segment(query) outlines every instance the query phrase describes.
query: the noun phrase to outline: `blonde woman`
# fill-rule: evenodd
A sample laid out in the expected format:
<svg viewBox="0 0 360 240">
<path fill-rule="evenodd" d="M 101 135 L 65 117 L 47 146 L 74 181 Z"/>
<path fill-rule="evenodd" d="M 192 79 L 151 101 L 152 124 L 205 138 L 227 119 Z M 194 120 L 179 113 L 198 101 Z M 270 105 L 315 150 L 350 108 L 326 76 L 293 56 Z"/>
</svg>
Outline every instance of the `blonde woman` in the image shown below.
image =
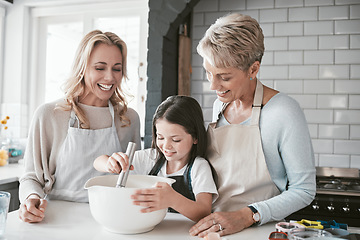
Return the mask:
<svg viewBox="0 0 360 240">
<path fill-rule="evenodd" d="M 89 178 L 101 174 L 92 167 L 93 159 L 102 154 L 110 154 L 116 151 L 125 151 L 129 141 L 135 142 L 140 148 L 140 127 L 139 116 L 134 110 L 127 107 L 127 102 L 121 87 L 122 81 L 127 78 L 126 69 L 127 48 L 125 42 L 113 33 L 94 30 L 85 36 L 78 47 L 71 74 L 65 85 L 65 98 L 41 106 L 36 110 L 29 134 L 25 157 L 25 173 L 20 180 L 20 199 L 21 203 L 19 215 L 24 222 L 39 222 L 43 220 L 48 199 L 54 199 L 81 202 L 88 202 L 87 192 L 83 188 L 84 184 Z"/>
<path fill-rule="evenodd" d="M 201 220 L 190 230 L 190 234 L 203 237 L 210 232 L 217 232 L 221 235 L 228 235 L 242 230 L 253 225 L 260 225 L 272 221 L 278 221 L 311 203 L 314 197 L 316 188 L 315 179 L 314 155 L 310 136 L 304 114 L 296 101 L 284 94 L 263 85 L 257 78 L 264 50 L 264 37 L 261 29 L 257 21 L 251 17 L 239 14 L 231 14 L 218 19 L 207 31 L 197 47 L 198 52 L 203 58 L 203 65 L 212 90 L 216 91 L 217 98 L 213 106 L 213 122 L 208 126 L 209 146 L 207 157 L 215 170 L 219 196 L 213 205 L 213 213 Z"/>
</svg>

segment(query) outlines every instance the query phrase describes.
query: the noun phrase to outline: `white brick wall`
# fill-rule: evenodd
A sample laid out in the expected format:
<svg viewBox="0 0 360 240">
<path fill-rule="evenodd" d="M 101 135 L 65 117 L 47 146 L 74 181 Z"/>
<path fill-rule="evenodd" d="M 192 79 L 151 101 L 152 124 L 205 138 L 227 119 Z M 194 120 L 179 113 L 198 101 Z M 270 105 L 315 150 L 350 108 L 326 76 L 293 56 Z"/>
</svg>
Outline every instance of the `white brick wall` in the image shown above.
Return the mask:
<svg viewBox="0 0 360 240">
<path fill-rule="evenodd" d="M 196 46 L 206 30 L 218 17 L 227 14 L 231 11 L 249 15 L 259 21 L 265 36 L 265 46 L 266 50 L 258 77 L 264 84 L 286 93 L 298 101 L 304 112 L 307 120 L 315 151 L 316 163 L 319 166 L 348 167 L 360 168 L 360 0 L 215 0 L 201 0 L 194 9 L 193 28 L 193 60 L 192 95 L 199 100 L 203 108 L 206 122 L 210 122 L 212 115 L 211 107 L 216 96 L 210 89 L 202 69 L 202 59 L 196 54 Z"/>
</svg>

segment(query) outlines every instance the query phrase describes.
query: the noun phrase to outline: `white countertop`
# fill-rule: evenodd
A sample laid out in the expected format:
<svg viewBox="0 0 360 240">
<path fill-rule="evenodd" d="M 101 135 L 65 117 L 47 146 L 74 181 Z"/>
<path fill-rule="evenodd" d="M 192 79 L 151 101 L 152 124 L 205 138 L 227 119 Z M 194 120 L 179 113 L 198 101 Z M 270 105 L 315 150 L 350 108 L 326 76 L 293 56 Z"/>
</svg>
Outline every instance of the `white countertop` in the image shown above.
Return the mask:
<svg viewBox="0 0 360 240">
<path fill-rule="evenodd" d="M 31 224 L 22 222 L 18 217 L 18 212 L 16 211 L 9 213 L 6 227 L 5 240 L 61 240 L 68 239 L 107 240 L 115 239 L 138 240 L 144 239 L 165 240 L 201 239 L 189 235 L 188 231 L 194 223 L 190 220 L 179 214 L 171 213 L 167 213 L 165 219 L 151 231 L 146 233 L 130 235 L 124 235 L 109 232 L 94 220 L 90 212 L 88 203 L 78 203 L 62 201 L 49 201 L 46 212 L 46 216 L 42 223 Z M 274 230 L 274 223 L 269 223 L 263 226 L 249 228 L 239 233 L 223 237 L 224 240 L 229 240 L 242 239 L 247 240 L 251 239 L 254 240 L 258 239 L 261 240 L 268 239 L 269 234 Z"/>
<path fill-rule="evenodd" d="M 23 161 L 19 161 L 19 163 L 14 163 L 8 164 L 4 166 L 0 166 L 0 184 L 3 184 L 19 180 L 19 178 L 23 175 L 24 171 L 24 168 Z"/>
</svg>

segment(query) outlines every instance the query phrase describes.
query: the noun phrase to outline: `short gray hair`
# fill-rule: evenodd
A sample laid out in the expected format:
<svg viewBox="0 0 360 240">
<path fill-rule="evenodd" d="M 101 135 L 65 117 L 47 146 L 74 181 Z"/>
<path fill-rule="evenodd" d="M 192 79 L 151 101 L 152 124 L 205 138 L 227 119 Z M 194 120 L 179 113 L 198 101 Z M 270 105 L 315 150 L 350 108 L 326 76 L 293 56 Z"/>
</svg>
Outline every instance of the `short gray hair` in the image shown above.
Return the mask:
<svg viewBox="0 0 360 240">
<path fill-rule="evenodd" d="M 261 62 L 264 51 L 264 38 L 262 30 L 258 22 L 249 16 L 237 13 L 233 13 L 222 17 L 216 20 L 216 22 L 209 27 L 204 36 L 200 41 L 197 47 L 197 52 L 212 65 L 219 68 L 225 68 L 232 67 L 240 69 L 244 71 L 248 70 L 251 65 L 256 61 Z"/>
</svg>

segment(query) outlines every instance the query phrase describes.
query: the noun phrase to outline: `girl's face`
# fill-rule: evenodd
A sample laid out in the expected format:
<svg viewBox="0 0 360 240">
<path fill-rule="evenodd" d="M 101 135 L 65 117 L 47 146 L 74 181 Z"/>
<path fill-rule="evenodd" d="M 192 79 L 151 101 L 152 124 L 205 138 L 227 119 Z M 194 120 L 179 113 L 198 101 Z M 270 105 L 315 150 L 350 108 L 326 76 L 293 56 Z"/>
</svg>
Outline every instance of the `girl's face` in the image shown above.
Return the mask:
<svg viewBox="0 0 360 240">
<path fill-rule="evenodd" d="M 120 85 L 123 76 L 122 69 L 122 55 L 120 49 L 116 46 L 101 43 L 95 46 L 90 56 L 89 61 L 86 68 L 84 76 L 85 82 L 85 90 L 83 95 L 79 98 L 81 103 L 88 105 L 103 107 L 108 105 L 108 101 L 115 91 L 116 87 Z"/>
<path fill-rule="evenodd" d="M 161 151 L 169 162 L 176 162 L 182 166 L 184 166 L 188 163 L 190 155 L 191 150 L 193 146 L 193 144 L 197 144 L 197 140 L 193 138 L 190 134 L 186 132 L 184 127 L 178 124 L 174 124 L 169 122 L 165 119 L 161 118 L 156 121 L 156 132 L 157 130 L 156 142 L 157 146 Z"/>
<path fill-rule="evenodd" d="M 222 102 L 231 102 L 237 99 L 242 99 L 244 95 L 248 92 L 249 85 L 250 83 L 248 73 L 236 68 L 217 68 L 211 65 L 208 61 L 204 60 L 203 66 L 206 72 L 207 78 L 210 83 L 211 90 L 215 90 L 218 98 Z"/>
</svg>

